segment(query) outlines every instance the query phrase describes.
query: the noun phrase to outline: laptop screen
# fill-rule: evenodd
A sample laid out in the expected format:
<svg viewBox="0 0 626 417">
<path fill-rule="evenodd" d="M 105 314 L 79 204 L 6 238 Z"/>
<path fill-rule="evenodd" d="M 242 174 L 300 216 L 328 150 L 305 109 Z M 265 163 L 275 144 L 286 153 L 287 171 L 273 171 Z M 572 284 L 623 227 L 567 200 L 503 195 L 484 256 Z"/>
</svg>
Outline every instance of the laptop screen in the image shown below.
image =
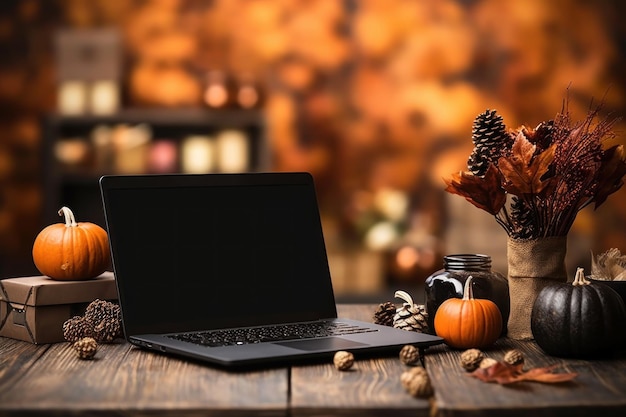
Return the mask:
<svg viewBox="0 0 626 417">
<path fill-rule="evenodd" d="M 337 316 L 314 187 L 310 175 L 297 173 L 269 173 L 265 174 L 237 174 L 142 176 L 104 176 L 101 181 L 105 210 L 126 334 L 174 332 L 295 321 L 304 321 Z"/>
</svg>

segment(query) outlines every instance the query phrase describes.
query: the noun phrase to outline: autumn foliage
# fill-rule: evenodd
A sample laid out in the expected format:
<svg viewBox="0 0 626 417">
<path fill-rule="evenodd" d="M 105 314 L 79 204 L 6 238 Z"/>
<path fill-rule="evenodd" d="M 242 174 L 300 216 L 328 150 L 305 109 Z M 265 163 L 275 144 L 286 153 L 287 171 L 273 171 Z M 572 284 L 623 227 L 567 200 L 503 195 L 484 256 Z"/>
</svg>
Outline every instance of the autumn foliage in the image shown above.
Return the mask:
<svg viewBox="0 0 626 417">
<path fill-rule="evenodd" d="M 523 370 L 523 364 L 512 365 L 502 362 L 497 362 L 493 365 L 486 368 L 480 368 L 469 374 L 472 377 L 480 380 L 484 382 L 498 383 L 504 385 L 525 381 L 547 383 L 560 383 L 570 381 L 577 377 L 577 373 L 571 372 L 565 372 L 557 373 L 553 372 L 555 366 L 535 368 L 528 370 Z"/>
<path fill-rule="evenodd" d="M 626 162 L 622 144 L 605 148 L 606 141 L 614 136 L 613 128 L 617 120 L 604 118 L 599 121 L 599 107 L 589 111 L 585 119 L 575 123 L 571 121 L 566 99 L 562 110 L 554 119 L 541 123 L 534 129 L 523 126 L 516 129 L 507 129 L 507 140 L 497 144 L 489 143 L 487 169 L 477 175 L 470 165 L 472 157 L 468 163 L 468 171 L 459 172 L 446 179 L 446 191 L 462 196 L 475 206 L 492 214 L 512 239 L 535 238 L 567 235 L 579 211 L 592 203 L 597 208 L 613 193 L 623 185 L 623 177 L 626 173 Z M 483 156 L 486 150 L 481 149 Z"/>
</svg>

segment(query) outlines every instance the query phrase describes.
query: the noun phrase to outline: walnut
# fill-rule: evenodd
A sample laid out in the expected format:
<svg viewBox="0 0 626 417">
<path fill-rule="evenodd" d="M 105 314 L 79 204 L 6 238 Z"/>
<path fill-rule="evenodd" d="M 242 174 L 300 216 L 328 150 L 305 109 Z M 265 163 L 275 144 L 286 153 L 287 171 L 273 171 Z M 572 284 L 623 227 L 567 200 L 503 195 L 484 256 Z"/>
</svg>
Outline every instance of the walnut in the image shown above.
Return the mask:
<svg viewBox="0 0 626 417">
<path fill-rule="evenodd" d="M 461 365 L 466 371 L 471 372 L 478 368 L 481 362 L 485 357 L 482 351 L 478 349 L 468 349 L 462 353 L 460 361 Z"/>
<path fill-rule="evenodd" d="M 350 369 L 354 363 L 354 356 L 351 352 L 343 351 L 339 351 L 334 354 L 333 362 L 336 368 L 341 371 L 345 371 Z"/>
<path fill-rule="evenodd" d="M 433 393 L 433 389 L 428 374 L 424 368 L 420 367 L 413 367 L 401 374 L 401 383 L 408 393 L 415 397 L 426 398 L 430 397 Z"/>
<path fill-rule="evenodd" d="M 411 345 L 404 345 L 400 352 L 399 357 L 401 362 L 406 365 L 416 365 L 420 359 L 420 352 L 415 346 Z"/>
<path fill-rule="evenodd" d="M 98 346 L 96 340 L 91 337 L 85 337 L 73 343 L 73 348 L 77 354 L 80 359 L 92 359 L 95 355 L 97 351 Z"/>
<path fill-rule="evenodd" d="M 485 369 L 490 367 L 496 364 L 497 362 L 497 360 L 490 358 L 487 357 L 482 360 L 479 365 L 480 368 Z"/>
<path fill-rule="evenodd" d="M 521 351 L 520 351 L 516 349 L 512 349 L 505 353 L 503 360 L 506 363 L 512 365 L 516 365 L 523 364 L 524 362 L 524 357 Z"/>
</svg>

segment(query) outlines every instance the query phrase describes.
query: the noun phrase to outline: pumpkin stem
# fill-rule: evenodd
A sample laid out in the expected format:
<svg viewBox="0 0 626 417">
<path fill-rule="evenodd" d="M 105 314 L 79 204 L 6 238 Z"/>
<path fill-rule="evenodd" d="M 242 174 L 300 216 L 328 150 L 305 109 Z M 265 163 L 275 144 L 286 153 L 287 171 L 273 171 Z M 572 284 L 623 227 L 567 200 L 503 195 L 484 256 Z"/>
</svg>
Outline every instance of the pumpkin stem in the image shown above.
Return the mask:
<svg viewBox="0 0 626 417">
<path fill-rule="evenodd" d="M 470 274 L 465 282 L 464 287 L 463 296 L 462 300 L 469 300 L 474 299 L 473 293 L 473 289 L 472 284 L 473 278 Z"/>
<path fill-rule="evenodd" d="M 394 297 L 399 298 L 403 300 L 411 307 L 413 306 L 413 302 L 412 298 L 407 292 L 400 290 L 399 290 L 395 292 Z"/>
<path fill-rule="evenodd" d="M 76 227 L 77 225 L 74 214 L 73 213 L 68 207 L 63 206 L 58 212 L 59 217 L 60 216 L 64 216 L 65 218 L 65 226 L 68 227 Z"/>
<path fill-rule="evenodd" d="M 584 275 L 584 269 L 579 267 L 580 268 L 577 268 L 576 274 L 573 282 L 572 285 L 577 286 L 587 285 L 591 282 L 587 280 L 586 279 Z"/>
</svg>

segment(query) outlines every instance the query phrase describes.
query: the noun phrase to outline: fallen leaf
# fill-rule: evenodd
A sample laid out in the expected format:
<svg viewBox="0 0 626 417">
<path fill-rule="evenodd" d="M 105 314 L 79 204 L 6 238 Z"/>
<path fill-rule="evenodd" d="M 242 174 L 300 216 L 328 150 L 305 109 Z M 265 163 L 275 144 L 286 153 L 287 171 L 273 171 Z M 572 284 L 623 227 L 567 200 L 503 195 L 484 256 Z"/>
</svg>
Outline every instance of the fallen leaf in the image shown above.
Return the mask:
<svg viewBox="0 0 626 417">
<path fill-rule="evenodd" d="M 513 382 L 515 379 L 522 371 L 523 364 L 513 366 L 502 362 L 496 362 L 495 364 L 486 368 L 479 368 L 468 375 L 481 380 L 484 382 L 496 382 L 502 384 Z"/>
<path fill-rule="evenodd" d="M 577 373 L 554 373 L 551 371 L 557 367 L 555 365 L 550 367 L 538 368 L 534 368 L 528 371 L 524 372 L 517 377 L 517 381 L 531 381 L 549 383 L 556 383 L 569 381 L 573 379 L 577 376 Z"/>
<path fill-rule="evenodd" d="M 487 368 L 480 368 L 469 374 L 470 376 L 486 382 L 495 382 L 503 385 L 523 381 L 530 381 L 546 383 L 556 383 L 570 381 L 576 377 L 578 373 L 552 373 L 556 366 L 538 368 L 534 368 L 527 371 L 523 371 L 523 364 L 516 365 L 512 365 L 502 362 L 498 362 Z"/>
</svg>

